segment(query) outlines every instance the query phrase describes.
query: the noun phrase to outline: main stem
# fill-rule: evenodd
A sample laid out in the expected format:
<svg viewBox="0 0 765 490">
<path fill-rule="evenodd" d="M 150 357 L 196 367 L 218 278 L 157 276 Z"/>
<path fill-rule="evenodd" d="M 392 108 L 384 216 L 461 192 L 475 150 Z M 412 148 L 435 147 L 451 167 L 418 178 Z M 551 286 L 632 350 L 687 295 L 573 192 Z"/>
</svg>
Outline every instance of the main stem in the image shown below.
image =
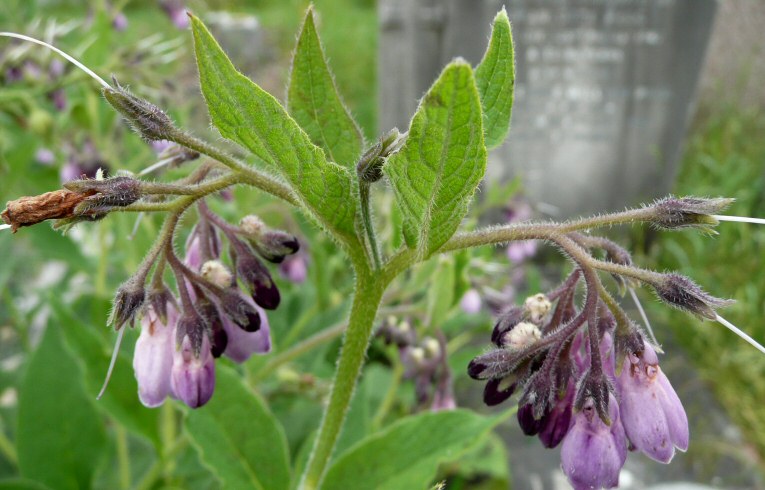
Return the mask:
<svg viewBox="0 0 765 490">
<path fill-rule="evenodd" d="M 385 287 L 385 282 L 371 273 L 368 269 L 361 271 L 357 269 L 356 288 L 348 324 L 330 395 L 329 403 L 325 411 L 314 446 L 299 487 L 302 490 L 314 490 L 318 487 L 323 477 L 342 427 L 352 397 L 356 382 L 362 368 L 373 325 Z"/>
</svg>

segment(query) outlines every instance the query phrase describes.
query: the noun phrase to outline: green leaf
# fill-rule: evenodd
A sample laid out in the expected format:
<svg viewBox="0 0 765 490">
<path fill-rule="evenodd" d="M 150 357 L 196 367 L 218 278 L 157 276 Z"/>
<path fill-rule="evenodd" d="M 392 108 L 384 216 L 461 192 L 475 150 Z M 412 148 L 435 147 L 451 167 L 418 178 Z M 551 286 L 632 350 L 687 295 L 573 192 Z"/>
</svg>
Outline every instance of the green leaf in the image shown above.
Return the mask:
<svg viewBox="0 0 765 490">
<path fill-rule="evenodd" d="M 466 410 L 457 410 L 432 413 L 425 413 L 403 419 L 384 430 L 364 440 L 339 457 L 328 471 L 321 489 L 326 490 L 343 490 L 351 488 L 358 490 L 372 489 L 391 490 L 425 488 L 431 483 L 441 462 L 453 460 L 480 442 L 493 426 L 497 423 L 497 419 L 487 418 Z"/>
<path fill-rule="evenodd" d="M 145 437 L 158 448 L 160 444 L 159 427 L 159 411 L 144 407 L 139 400 L 131 359 L 123 353 L 119 353 L 109 385 L 104 395 L 98 402 L 97 408 L 104 410 L 127 429 Z M 81 363 L 85 372 L 85 382 L 88 393 L 94 396 L 99 392 L 110 362 L 112 345 L 106 344 L 94 328 L 105 328 L 104 324 L 96 326 L 83 321 L 76 312 L 66 305 L 56 295 L 50 295 L 48 300 L 62 329 L 67 343 Z M 94 298 L 86 298 L 94 306 L 98 300 Z M 135 336 L 138 332 L 128 331 L 125 336 Z"/>
<path fill-rule="evenodd" d="M 51 488 L 39 482 L 32 480 L 18 478 L 0 479 L 0 490 L 49 490 Z"/>
<path fill-rule="evenodd" d="M 219 478 L 227 488 L 252 488 L 266 490 L 287 489 L 290 481 L 289 460 L 286 440 L 283 429 L 262 400 L 245 386 L 236 372 L 219 364 L 216 376 L 216 391 L 210 402 L 202 409 L 190 411 L 186 419 L 186 428 L 199 451 L 201 458 Z"/>
<path fill-rule="evenodd" d="M 480 104 L 471 67 L 463 61 L 457 60 L 448 65 L 423 99 L 411 122 L 408 138 L 402 149 L 387 160 L 385 171 L 390 180 L 403 216 L 403 229 L 405 241 L 410 248 L 416 248 L 424 257 L 433 253 L 453 235 L 467 211 L 469 203 L 486 170 L 486 150 L 484 145 Z"/>
<path fill-rule="evenodd" d="M 503 7 L 494 20 L 490 42 L 484 57 L 481 62 L 476 68 L 475 74 L 477 87 L 480 95 L 483 112 L 484 131 L 486 143 L 486 147 L 490 149 L 499 146 L 504 140 L 509 129 L 513 100 L 513 95 L 515 79 L 514 52 L 511 28 L 507 14 Z"/>
<path fill-rule="evenodd" d="M 81 382 L 82 374 L 72 356 L 65 347 L 57 325 L 50 324 L 47 328 L 41 343 L 32 356 L 21 386 L 18 414 L 17 450 L 21 476 L 33 479 L 57 489 L 82 489 L 91 487 L 93 474 L 100 457 L 105 451 L 106 440 L 102 420 L 92 404 L 94 399 L 85 392 Z"/>
<path fill-rule="evenodd" d="M 202 91 L 213 123 L 224 137 L 242 145 L 268 164 L 277 169 L 292 186 L 303 205 L 309 209 L 317 220 L 337 235 L 346 238 L 346 242 L 355 240 L 356 193 L 353 175 L 344 167 L 326 160 L 323 150 L 312 143 L 309 137 L 289 115 L 276 99 L 235 69 L 233 65 L 199 18 L 192 17 L 192 28 Z"/>
<path fill-rule="evenodd" d="M 298 39 L 289 80 L 287 107 L 290 113 L 310 137 L 315 144 L 323 148 L 332 161 L 339 163 L 353 171 L 361 152 L 363 139 L 359 128 L 340 98 L 328 65 L 315 27 L 313 9 L 309 8 Z"/>
</svg>

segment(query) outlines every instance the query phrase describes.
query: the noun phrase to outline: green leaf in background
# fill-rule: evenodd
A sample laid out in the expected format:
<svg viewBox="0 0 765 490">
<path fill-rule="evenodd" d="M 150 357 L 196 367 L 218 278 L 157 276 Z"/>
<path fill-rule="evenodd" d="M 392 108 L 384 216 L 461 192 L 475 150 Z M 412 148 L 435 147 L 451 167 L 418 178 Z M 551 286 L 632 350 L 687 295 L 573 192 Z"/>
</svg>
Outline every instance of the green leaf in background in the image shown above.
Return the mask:
<svg viewBox="0 0 765 490">
<path fill-rule="evenodd" d="M 32 480 L 17 478 L 13 478 L 11 479 L 6 479 L 0 480 L 0 490 L 51 490 L 49 487 L 39 482 Z"/>
<path fill-rule="evenodd" d="M 58 490 L 91 488 L 94 471 L 101 456 L 105 453 L 106 440 L 102 420 L 93 405 L 94 397 L 87 394 L 82 385 L 82 374 L 75 360 L 65 346 L 57 325 L 50 324 L 47 328 L 40 345 L 32 356 L 20 389 L 17 441 L 18 460 L 21 476 L 39 481 Z"/>
<path fill-rule="evenodd" d="M 360 130 L 340 98 L 331 73 L 328 67 L 315 26 L 313 9 L 309 7 L 296 47 L 289 79 L 287 107 L 290 113 L 311 138 L 314 143 L 324 149 L 330 159 L 354 171 L 356 162 L 361 153 L 363 139 Z"/>
<path fill-rule="evenodd" d="M 482 130 L 481 108 L 471 66 L 458 59 L 447 66 L 422 100 L 411 122 L 408 138 L 402 149 L 387 160 L 385 171 L 390 180 L 403 216 L 403 229 L 405 241 L 410 248 L 417 248 L 422 255 L 427 256 L 434 252 L 453 235 L 467 211 L 470 201 L 486 170 L 486 153 Z"/>
<path fill-rule="evenodd" d="M 427 289 L 427 323 L 430 328 L 441 328 L 444 322 L 449 316 L 452 307 L 456 300 L 454 293 L 455 291 L 455 281 L 456 277 L 454 260 L 450 257 L 438 257 L 438 267 L 432 276 L 430 285 Z"/>
<path fill-rule="evenodd" d="M 199 452 L 201 458 L 219 478 L 226 488 L 252 488 L 264 490 L 287 490 L 290 480 L 289 458 L 284 430 L 262 400 L 248 389 L 233 370 L 219 364 L 216 375 L 216 389 L 213 398 L 203 409 L 189 411 L 185 426 Z"/>
<path fill-rule="evenodd" d="M 201 87 L 213 122 L 223 136 L 240 144 L 273 167 L 290 183 L 302 202 L 319 222 L 335 233 L 350 240 L 355 236 L 356 195 L 353 176 L 346 168 L 326 160 L 323 150 L 312 143 L 309 137 L 287 113 L 277 100 L 237 70 L 201 21 L 192 16 L 192 26 Z"/>
<path fill-rule="evenodd" d="M 97 407 L 104 410 L 127 429 L 145 437 L 158 448 L 160 444 L 159 427 L 159 411 L 145 407 L 140 403 L 131 358 L 121 353 L 117 359 L 110 383 L 104 395 L 97 403 Z M 48 301 L 54 311 L 57 324 L 61 325 L 67 343 L 84 367 L 87 392 L 94 398 L 100 389 L 110 362 L 112 346 L 105 343 L 100 335 L 94 330 L 94 326 L 85 322 L 69 307 L 63 304 L 58 296 L 50 295 Z M 128 331 L 125 336 L 138 336 L 136 331 Z M 97 302 L 97 298 L 87 298 L 91 302 Z M 104 324 L 95 328 L 106 328 Z"/>
<path fill-rule="evenodd" d="M 467 410 L 455 410 L 432 413 L 424 413 L 403 419 L 384 430 L 364 440 L 340 456 L 330 468 L 322 485 L 323 490 L 369 489 L 384 490 L 417 489 L 426 488 L 432 481 L 441 462 L 455 459 L 481 441 L 498 420 L 484 417 Z"/>
<path fill-rule="evenodd" d="M 494 19 L 490 42 L 484 57 L 481 62 L 476 68 L 475 74 L 477 87 L 479 92 L 483 109 L 483 118 L 486 147 L 490 149 L 499 146 L 504 140 L 509 129 L 512 108 L 515 77 L 513 42 L 510 23 L 504 7 Z"/>
</svg>

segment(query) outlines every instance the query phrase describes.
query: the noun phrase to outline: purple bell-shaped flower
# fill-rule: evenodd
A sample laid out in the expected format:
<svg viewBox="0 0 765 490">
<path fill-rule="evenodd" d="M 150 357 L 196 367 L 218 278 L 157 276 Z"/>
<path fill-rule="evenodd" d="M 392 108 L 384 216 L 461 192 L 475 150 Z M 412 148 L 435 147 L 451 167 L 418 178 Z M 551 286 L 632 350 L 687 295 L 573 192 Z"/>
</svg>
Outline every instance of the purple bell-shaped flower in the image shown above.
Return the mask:
<svg viewBox="0 0 765 490">
<path fill-rule="evenodd" d="M 228 342 L 224 354 L 236 362 L 241 363 L 247 360 L 255 353 L 262 354 L 270 352 L 271 346 L 270 330 L 268 320 L 265 312 L 261 307 L 257 306 L 251 298 L 247 295 L 241 293 L 242 299 L 256 309 L 260 317 L 260 325 L 259 329 L 253 332 L 248 332 L 238 326 L 226 316 L 222 317 L 223 327 L 228 337 Z"/>
<path fill-rule="evenodd" d="M 676 449 L 687 450 L 689 442 L 689 428 L 686 413 L 678 397 L 666 376 L 659 367 L 657 354 L 649 344 L 645 342 L 643 351 L 639 356 L 633 355 L 626 356 L 621 374 L 617 380 L 617 386 L 621 399 L 620 405 L 623 423 L 627 436 L 634 447 L 656 461 L 668 464 L 673 457 Z"/>
<path fill-rule="evenodd" d="M 179 315 L 172 303 L 167 305 L 167 323 L 164 325 L 152 306 L 148 307 L 141 321 L 141 332 L 135 346 L 133 362 L 134 371 L 138 386 L 138 392 L 141 403 L 148 407 L 156 407 L 162 404 L 167 396 L 172 394 L 171 387 L 171 372 L 173 365 L 173 357 L 175 337 L 175 325 Z"/>
<path fill-rule="evenodd" d="M 209 338 L 204 335 L 199 353 L 195 355 L 190 338 L 186 334 L 181 343 L 180 348 L 175 350 L 173 357 L 171 384 L 174 395 L 192 408 L 197 408 L 205 404 L 212 397 L 215 384 L 215 366 Z"/>
<path fill-rule="evenodd" d="M 580 412 L 574 414 L 573 423 L 562 443 L 561 453 L 562 469 L 575 490 L 610 488 L 618 486 L 619 474 L 626 460 L 627 448 L 625 433 L 620 417 L 616 399 L 611 395 L 609 405 L 609 417 L 612 422 L 610 426 L 606 425 L 597 414 L 593 399 L 589 398 Z"/>
</svg>

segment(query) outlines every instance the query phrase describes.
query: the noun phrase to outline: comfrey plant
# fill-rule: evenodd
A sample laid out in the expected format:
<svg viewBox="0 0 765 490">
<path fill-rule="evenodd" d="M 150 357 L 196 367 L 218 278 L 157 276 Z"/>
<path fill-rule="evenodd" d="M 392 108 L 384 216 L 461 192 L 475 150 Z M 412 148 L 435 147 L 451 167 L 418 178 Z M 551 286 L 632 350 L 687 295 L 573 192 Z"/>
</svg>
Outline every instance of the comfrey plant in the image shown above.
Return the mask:
<svg viewBox="0 0 765 490">
<path fill-rule="evenodd" d="M 120 339 L 128 326 L 142 325 L 133 360 L 141 401 L 149 407 L 160 405 L 169 395 L 196 409 L 215 396 L 215 359 L 223 354 L 239 363 L 271 349 L 267 310 L 277 308 L 281 298 L 266 262 L 289 264 L 281 272 L 299 284 L 305 277 L 305 261 L 296 238 L 249 214 L 234 226 L 209 209 L 207 198 L 235 185 L 249 186 L 299 210 L 336 243 L 356 275 L 353 300 L 329 398 L 309 457 L 303 466 L 299 488 L 394 488 L 413 460 L 433 470 L 414 471 L 406 481 L 428 484 L 445 452 L 489 430 L 495 422 L 455 408 L 444 338 L 427 337 L 419 341 L 405 322 L 388 319 L 378 333 L 399 347 L 407 376 L 415 380 L 420 405 L 438 411 L 416 425 L 404 423 L 332 461 L 333 455 L 386 291 L 391 282 L 417 264 L 437 256 L 476 247 L 541 241 L 556 247 L 570 262 L 573 269 L 560 286 L 529 298 L 520 306 L 505 305 L 491 337 L 493 348 L 469 362 L 468 375 L 485 382 L 484 402 L 496 406 L 518 393 L 518 421 L 526 434 L 537 435 L 546 447 L 561 446 L 562 468 L 575 488 L 615 487 L 629 448 L 664 463 L 689 445 L 689 426 L 682 404 L 659 366 L 656 344 L 623 310 L 601 280 L 600 272 L 612 275 L 621 293 L 642 285 L 652 289 L 661 301 L 699 317 L 722 323 L 765 352 L 759 344 L 718 315 L 717 310 L 729 303 L 708 294 L 690 279 L 676 273 L 661 273 L 636 267 L 625 248 L 589 232 L 614 225 L 644 223 L 662 230 L 690 229 L 712 234 L 719 220 L 740 218 L 720 216 L 731 200 L 671 196 L 636 209 L 560 223 L 523 221 L 481 229 L 459 229 L 486 171 L 487 151 L 501 144 L 508 132 L 513 98 L 514 66 L 510 24 L 504 10 L 497 15 L 486 55 L 476 68 L 458 58 L 447 66 L 422 99 L 406 133 L 393 129 L 368 145 L 335 88 L 309 9 L 297 42 L 284 106 L 235 69 L 202 22 L 190 15 L 200 84 L 213 124 L 224 138 L 250 152 L 247 163 L 177 127 L 160 107 L 88 72 L 102 84 L 104 97 L 145 141 L 172 145 L 175 164 L 205 157 L 185 178 L 171 182 L 150 181 L 127 173 L 68 181 L 62 189 L 9 202 L 2 213 L 3 227 L 14 231 L 51 219 L 59 229 L 106 218 L 111 213 L 166 213 L 163 229 L 136 272 L 117 291 L 110 320 Z M 392 224 L 399 249 L 381 245 L 371 199 L 383 180 L 393 190 L 398 219 Z M 196 222 L 180 259 L 175 245 L 180 218 L 195 207 Z M 467 312 L 481 309 L 481 296 L 473 289 L 463 303 Z M 385 449 L 386 465 L 370 467 L 368 458 Z M 412 446 L 408 441 L 424 439 L 433 447 Z M 266 412 L 253 401 L 253 418 Z M 260 450 L 243 440 L 242 451 Z M 175 292 L 164 280 L 172 275 Z M 258 468 L 257 454 L 248 468 Z"/>
</svg>

